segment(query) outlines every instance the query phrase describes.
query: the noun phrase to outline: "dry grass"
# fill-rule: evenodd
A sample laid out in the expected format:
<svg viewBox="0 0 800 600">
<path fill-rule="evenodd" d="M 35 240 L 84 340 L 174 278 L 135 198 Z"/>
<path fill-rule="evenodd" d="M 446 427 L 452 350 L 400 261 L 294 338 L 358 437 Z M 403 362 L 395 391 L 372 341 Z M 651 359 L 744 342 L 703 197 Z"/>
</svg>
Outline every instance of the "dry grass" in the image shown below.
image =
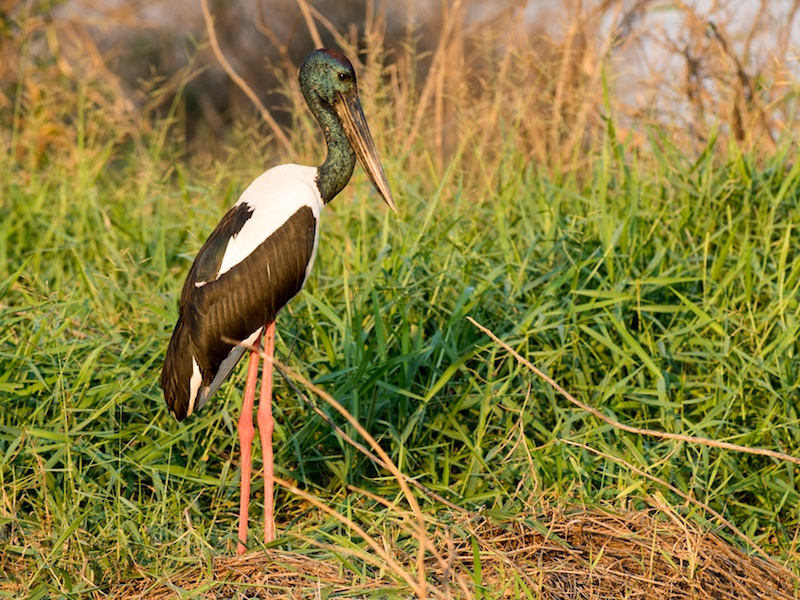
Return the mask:
<svg viewBox="0 0 800 600">
<path fill-rule="evenodd" d="M 436 528 L 437 538 L 431 539 L 446 559 L 445 567 L 433 560 L 426 565 L 430 579 L 429 596 L 444 598 L 478 597 L 483 591 L 493 598 L 530 597 L 552 600 L 619 598 L 689 600 L 796 599 L 799 582 L 784 568 L 738 551 L 711 532 L 705 531 L 674 513 L 654 509 L 616 513 L 596 509 L 548 508 L 535 513 L 518 515 L 510 520 L 498 520 L 479 514 L 459 514 L 441 518 L 451 525 Z M 181 593 L 204 598 L 295 598 L 346 593 L 352 597 L 373 597 L 397 589 L 397 583 L 373 569 L 367 574 L 343 571 L 341 560 L 277 550 L 270 550 L 237 557 L 214 557 L 210 565 L 194 565 L 166 578 L 149 575 L 143 570 L 140 578 L 122 583 L 95 597 L 167 599 Z M 465 596 L 455 579 L 459 575 L 469 588 Z"/>
<path fill-rule="evenodd" d="M 580 165 L 612 117 L 629 149 L 646 149 L 657 140 L 646 132 L 651 127 L 668 133 L 674 146 L 701 151 L 710 139 L 731 140 L 747 151 L 774 152 L 777 142 L 796 131 L 798 86 L 792 34 L 800 4 L 763 2 L 735 8 L 724 2 L 678 2 L 667 8 L 652 0 L 634 2 L 565 0 L 556 6 L 541 7 L 527 1 L 511 0 L 487 6 L 478 0 L 453 0 L 435 8 L 410 2 L 392 14 L 393 27 L 382 3 L 375 10 L 353 3 L 356 21 L 332 22 L 308 0 L 276 0 L 266 8 L 237 4 L 218 6 L 204 20 L 199 4 L 187 4 L 166 12 L 164 24 L 144 16 L 153 2 L 126 3 L 124 8 L 83 0 L 88 12 L 57 13 L 51 3 L 11 1 L 0 67 L 0 104 L 8 115 L 24 115 L 27 123 L 16 122 L 18 150 L 64 151 L 70 124 L 44 101 L 55 89 L 75 94 L 81 81 L 108 115 L 108 127 L 124 140 L 146 130 L 152 111 L 173 112 L 187 89 L 199 107 L 187 127 L 202 121 L 214 134 L 201 142 L 218 150 L 213 140 L 225 134 L 224 123 L 247 121 L 257 112 L 266 124 L 264 131 L 279 154 L 298 158 L 279 122 L 286 125 L 286 114 L 303 114 L 304 102 L 294 79 L 297 62 L 310 46 L 338 44 L 355 62 L 376 131 L 392 131 L 382 143 L 408 166 L 419 167 L 418 158 L 440 171 L 456 157 L 481 162 L 486 183 L 496 179 L 509 144 L 549 172 L 567 172 Z M 116 40 L 148 39 L 154 46 L 137 64 Z M 303 140 L 316 131 L 311 120 L 293 133 Z M 425 137 L 426 156 L 419 157 L 420 135 Z M 211 40 L 192 49 L 194 36 Z M 169 18 L 189 24 L 182 31 Z M 288 86 L 288 99 L 275 91 Z M 62 95 L 58 106 L 73 105 Z M 120 64 L 123 72 L 114 72 L 109 64 Z M 155 58 L 163 72 L 146 62 Z M 242 46 L 249 39 L 264 42 Z"/>
<path fill-rule="evenodd" d="M 495 598 L 512 585 L 514 573 L 518 573 L 529 588 L 544 598 L 596 598 L 691 599 L 700 598 L 794 598 L 789 592 L 797 583 L 787 571 L 736 550 L 712 533 L 706 532 L 674 514 L 667 521 L 658 510 L 636 511 L 619 514 L 596 510 L 554 510 L 505 523 L 493 523 L 487 519 L 469 528 L 471 536 L 480 542 L 485 584 Z M 472 557 L 472 549 L 462 541 L 454 563 L 464 568 Z"/>
<path fill-rule="evenodd" d="M 378 578 L 354 576 L 342 572 L 340 561 L 320 559 L 280 550 L 272 550 L 262 553 L 254 553 L 242 556 L 216 557 L 209 566 L 193 566 L 171 576 L 168 581 L 142 573 L 141 578 L 120 585 L 110 590 L 109 598 L 146 598 L 156 600 L 174 598 L 177 591 L 188 592 L 194 597 L 221 598 L 247 597 L 252 598 L 297 598 L 318 597 L 321 590 L 336 594 L 348 591 L 366 594 L 386 587 L 386 582 Z"/>
</svg>

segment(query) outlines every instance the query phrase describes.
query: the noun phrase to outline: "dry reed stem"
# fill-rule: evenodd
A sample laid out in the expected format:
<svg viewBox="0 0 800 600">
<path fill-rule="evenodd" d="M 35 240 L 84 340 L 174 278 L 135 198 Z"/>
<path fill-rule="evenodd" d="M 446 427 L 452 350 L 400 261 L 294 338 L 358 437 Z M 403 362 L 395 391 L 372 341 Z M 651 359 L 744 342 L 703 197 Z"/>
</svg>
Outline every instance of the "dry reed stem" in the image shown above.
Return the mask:
<svg viewBox="0 0 800 600">
<path fill-rule="evenodd" d="M 329 507 L 314 496 L 298 488 L 289 482 L 276 477 L 274 481 L 289 492 L 303 499 L 327 514 L 333 517 L 361 537 L 378 555 L 386 563 L 384 564 L 363 552 L 353 552 L 362 559 L 375 565 L 381 567 L 387 566 L 393 573 L 405 581 L 414 591 L 416 595 L 423 598 L 426 596 L 424 579 L 421 585 L 410 576 L 385 550 L 380 544 L 361 527 L 351 519 Z M 306 541 L 311 541 L 309 537 Z"/>
<path fill-rule="evenodd" d="M 388 470 L 386 463 L 360 443 L 356 441 L 351 437 L 314 403 L 307 397 L 281 369 L 276 367 L 276 368 L 286 382 L 305 402 L 319 416 L 344 440 L 375 463 Z M 464 511 L 465 509 L 451 502 L 415 479 L 406 475 L 401 472 L 403 479 L 434 500 L 456 511 Z"/>
<path fill-rule="evenodd" d="M 608 454 L 584 444 L 565 439 L 561 442 L 569 445 L 579 447 L 620 465 L 665 487 L 688 502 L 693 504 L 701 508 L 709 513 L 743 540 L 766 559 L 771 561 L 771 557 L 759 546 L 735 525 L 727 519 L 720 513 L 705 503 L 683 492 L 663 479 L 654 476 L 628 462 L 623 459 Z"/>
<path fill-rule="evenodd" d="M 755 111 L 755 119 L 761 126 L 764 138 L 769 144 L 770 148 L 774 151 L 777 145 L 772 133 L 772 124 L 751 82 L 751 77 L 747 74 L 740 58 L 734 53 L 728 40 L 728 36 L 724 31 L 724 24 L 701 18 L 694 8 L 679 0 L 677 4 L 688 17 L 696 29 L 706 31 L 709 39 L 714 40 L 723 59 L 733 64 L 735 77 L 730 85 L 734 88 L 734 94 L 732 100 L 732 127 L 735 139 L 739 141 L 744 141 L 746 137 L 746 126 L 743 122 L 744 117 L 748 112 Z M 759 24 L 763 17 L 765 7 L 763 1 L 757 16 L 748 34 L 743 54 L 747 56 Z"/>
<path fill-rule="evenodd" d="M 243 78 L 237 74 L 225 57 L 221 50 L 217 39 L 213 20 L 208 5 L 208 0 L 201 0 L 201 5 L 205 24 L 211 46 L 216 58 L 225 71 L 238 87 L 242 90 L 258 109 L 263 119 L 269 126 L 275 137 L 280 143 L 284 151 L 290 152 L 292 148 L 291 143 L 286 135 L 256 94 Z"/>
<path fill-rule="evenodd" d="M 332 22 L 312 5 L 307 5 L 310 13 L 333 37 L 337 45 L 351 57 L 353 58 L 353 62 L 354 64 L 358 63 L 360 65 L 358 52 L 352 52 L 353 48 L 351 43 L 345 38 Z"/>
<path fill-rule="evenodd" d="M 381 458 L 400 486 L 418 522 L 417 532 L 419 545 L 419 551 L 417 565 L 419 587 L 423 592 L 421 597 L 425 599 L 425 578 L 424 559 L 426 551 L 426 534 L 425 521 L 418 503 L 402 474 L 383 449 L 377 442 L 347 410 L 329 394 L 322 390 L 288 367 L 273 358 L 271 362 L 301 384 L 309 389 L 340 413 L 370 445 Z M 260 352 L 268 364 L 269 360 L 261 350 Z"/>
<path fill-rule="evenodd" d="M 417 107 L 411 122 L 411 128 L 405 140 L 402 153 L 408 155 L 420 132 L 427 108 L 439 77 L 439 71 L 443 71 L 447 65 L 445 60 L 448 44 L 460 13 L 462 0 L 454 0 L 452 4 L 446 7 L 444 22 L 437 47 L 434 53 L 431 66 L 424 86 L 417 103 Z"/>
<path fill-rule="evenodd" d="M 295 0 L 303 16 L 308 31 L 316 48 L 318 49 L 323 47 L 323 42 L 312 17 L 309 4 L 306 0 Z"/>
<path fill-rule="evenodd" d="M 784 453 L 762 448 L 754 448 L 700 437 L 684 435 L 639 428 L 624 424 L 609 417 L 576 399 L 550 377 L 540 370 L 505 343 L 487 328 L 468 316 L 466 319 L 506 350 L 520 363 L 536 374 L 572 403 L 606 423 L 618 429 L 631 433 L 684 442 L 691 444 L 697 444 L 744 453 L 769 457 L 800 465 L 800 459 Z"/>
<path fill-rule="evenodd" d="M 368 498 L 381 505 L 390 513 L 395 512 L 401 514 L 403 518 L 399 525 L 404 533 L 411 535 L 415 533 L 404 521 L 409 521 L 409 512 L 400 509 L 395 502 L 391 502 L 384 498 L 367 490 L 351 485 L 347 485 L 349 490 Z M 431 554 L 437 561 L 444 572 L 448 572 L 448 565 L 450 561 L 446 561 L 436 549 L 436 542 L 433 540 L 429 540 L 428 547 L 432 549 Z M 464 578 L 461 574 L 455 573 L 457 582 L 464 593 L 467 594 L 469 586 Z M 432 517 L 426 517 L 426 520 L 435 527 L 439 523 Z M 463 514 L 468 514 L 466 510 L 458 506 L 456 513 Z M 450 558 L 449 552 L 447 557 Z"/>
</svg>

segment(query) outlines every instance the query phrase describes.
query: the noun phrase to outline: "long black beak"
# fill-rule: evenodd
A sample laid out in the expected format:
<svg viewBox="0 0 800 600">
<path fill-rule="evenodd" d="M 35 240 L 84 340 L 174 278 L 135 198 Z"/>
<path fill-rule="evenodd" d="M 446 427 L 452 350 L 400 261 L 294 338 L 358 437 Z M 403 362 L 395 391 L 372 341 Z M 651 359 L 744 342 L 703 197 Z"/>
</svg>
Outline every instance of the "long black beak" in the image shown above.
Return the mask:
<svg viewBox="0 0 800 600">
<path fill-rule="evenodd" d="M 397 209 L 385 174 L 381 164 L 361 106 L 356 93 L 344 95 L 340 95 L 341 102 L 335 103 L 335 110 L 343 125 L 346 134 L 354 150 L 359 161 L 376 190 L 392 210 L 397 214 Z"/>
</svg>

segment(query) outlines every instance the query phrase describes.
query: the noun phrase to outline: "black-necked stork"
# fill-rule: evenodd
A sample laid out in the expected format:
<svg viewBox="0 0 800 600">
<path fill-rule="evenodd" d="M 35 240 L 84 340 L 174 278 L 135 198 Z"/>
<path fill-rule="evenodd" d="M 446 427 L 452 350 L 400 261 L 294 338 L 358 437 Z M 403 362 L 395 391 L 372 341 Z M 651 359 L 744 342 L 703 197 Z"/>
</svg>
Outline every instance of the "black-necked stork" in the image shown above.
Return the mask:
<svg viewBox="0 0 800 600">
<path fill-rule="evenodd" d="M 265 493 L 265 543 L 274 540 L 271 390 L 275 319 L 281 308 L 302 289 L 312 267 L 319 237 L 320 211 L 349 183 L 357 157 L 379 194 L 393 211 L 397 211 L 358 98 L 355 72 L 349 60 L 337 50 L 321 49 L 308 54 L 299 71 L 300 88 L 310 108 L 323 130 L 327 146 L 327 160 L 318 168 L 291 164 L 274 167 L 253 181 L 203 244 L 190 270 L 181 293 L 178 318 L 167 352 L 161 376 L 165 400 L 175 418 L 180 421 L 201 408 L 228 376 L 248 346 L 258 346 L 263 332 L 265 361 L 257 418 L 263 454 Z M 252 351 L 238 431 L 241 447 L 241 491 L 238 553 L 244 553 L 247 533 L 251 470 L 251 448 L 254 435 L 253 412 L 260 357 Z"/>
</svg>

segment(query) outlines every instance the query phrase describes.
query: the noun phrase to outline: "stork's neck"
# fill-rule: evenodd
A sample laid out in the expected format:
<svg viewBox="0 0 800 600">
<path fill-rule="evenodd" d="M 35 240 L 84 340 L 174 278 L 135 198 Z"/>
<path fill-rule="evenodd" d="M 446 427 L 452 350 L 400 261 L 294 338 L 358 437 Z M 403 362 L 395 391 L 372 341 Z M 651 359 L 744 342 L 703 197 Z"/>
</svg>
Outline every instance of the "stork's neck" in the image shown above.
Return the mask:
<svg viewBox="0 0 800 600">
<path fill-rule="evenodd" d="M 329 202 L 346 186 L 352 175 L 356 161 L 356 156 L 348 140 L 341 123 L 331 107 L 319 104 L 311 107 L 323 130 L 326 140 L 328 153 L 325 161 L 318 169 L 317 184 L 322 198 L 325 204 Z"/>
</svg>

